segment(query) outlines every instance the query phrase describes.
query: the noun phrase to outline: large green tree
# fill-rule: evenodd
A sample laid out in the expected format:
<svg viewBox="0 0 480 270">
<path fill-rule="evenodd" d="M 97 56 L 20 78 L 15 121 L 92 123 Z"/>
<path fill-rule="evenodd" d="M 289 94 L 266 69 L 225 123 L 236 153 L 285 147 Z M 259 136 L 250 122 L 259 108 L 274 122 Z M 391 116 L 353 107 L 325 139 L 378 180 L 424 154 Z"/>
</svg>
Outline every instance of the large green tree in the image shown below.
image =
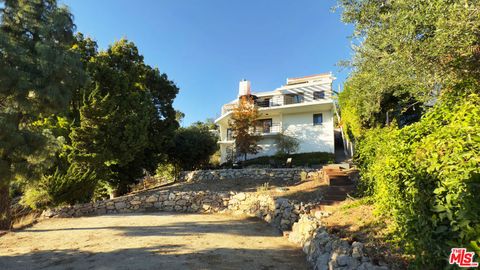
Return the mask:
<svg viewBox="0 0 480 270">
<path fill-rule="evenodd" d="M 354 57 L 350 64 L 353 72 L 345 85 L 344 93 L 340 94 L 340 104 L 343 111 L 347 111 L 348 117 L 343 117 L 346 122 L 351 118 L 350 125 L 355 133 L 358 129 L 353 121 L 359 121 L 364 128 L 391 122 L 395 118 L 401 124 L 417 121 L 423 104 L 432 105 L 443 92 L 454 91 L 456 85 L 469 82 L 480 84 L 480 0 L 430 1 L 409 0 L 389 1 L 365 0 L 339 0 L 343 11 L 343 21 L 354 24 Z"/>
<path fill-rule="evenodd" d="M 356 139 L 356 160 L 361 170 L 360 187 L 364 194 L 373 196 L 378 214 L 389 220 L 390 241 L 399 245 L 407 254 L 415 255 L 411 268 L 422 269 L 442 269 L 446 267 L 448 254 L 453 247 L 465 247 L 479 253 L 480 227 L 478 190 L 479 184 L 479 125 L 478 94 L 480 87 L 480 0 L 429 1 L 411 0 L 386 1 L 366 0 L 340 0 L 344 21 L 354 24 L 355 55 L 351 63 L 352 71 L 339 98 L 343 124 L 351 138 Z"/>
<path fill-rule="evenodd" d="M 73 89 L 79 89 L 84 80 L 84 75 L 79 56 L 71 48 L 74 42 L 73 34 L 74 24 L 70 13 L 66 7 L 58 7 L 55 0 L 18 1 L 12 0 L 0 1 L 3 6 L 1 10 L 0 35 L 0 229 L 8 229 L 10 225 L 10 211 L 9 186 L 14 177 L 28 177 L 35 172 L 35 165 L 41 164 L 49 154 L 47 131 L 33 127 L 31 123 L 43 116 L 63 110 L 68 103 Z"/>
<path fill-rule="evenodd" d="M 177 129 L 168 153 L 168 160 L 175 165 L 177 172 L 181 169 L 186 170 L 191 170 L 200 168 L 208 164 L 211 156 L 217 151 L 218 147 L 217 143 L 218 139 L 214 132 L 212 130 L 212 122 L 195 122 L 189 127 Z"/>
<path fill-rule="evenodd" d="M 101 52 L 89 61 L 88 72 L 91 78 L 86 97 L 80 109 L 80 125 L 73 130 L 70 136 L 72 140 L 72 152 L 70 156 L 70 162 L 86 169 L 94 170 L 99 179 L 108 183 L 119 193 L 125 193 L 129 185 L 142 175 L 143 169 L 154 170 L 175 130 L 178 126 L 172 104 L 179 89 L 165 75 L 145 64 L 137 48 L 132 42 L 122 39 L 111 46 L 107 51 Z"/>
</svg>

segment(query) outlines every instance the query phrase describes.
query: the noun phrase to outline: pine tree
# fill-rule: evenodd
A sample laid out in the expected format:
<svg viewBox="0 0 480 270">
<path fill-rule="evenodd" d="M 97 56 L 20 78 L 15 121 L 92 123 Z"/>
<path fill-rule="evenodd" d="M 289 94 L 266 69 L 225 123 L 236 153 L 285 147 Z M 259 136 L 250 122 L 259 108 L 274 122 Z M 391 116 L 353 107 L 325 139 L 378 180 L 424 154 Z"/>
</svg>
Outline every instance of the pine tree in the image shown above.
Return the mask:
<svg viewBox="0 0 480 270">
<path fill-rule="evenodd" d="M 39 131 L 32 127 L 31 123 L 40 117 L 63 110 L 68 103 L 73 89 L 79 88 L 85 79 L 79 56 L 72 50 L 74 25 L 72 17 L 67 8 L 57 6 L 56 0 L 19 1 L 5 0 L 1 9 L 0 36 L 0 229 L 9 229 L 11 224 L 10 209 L 9 186 L 14 177 L 24 177 L 36 170 L 32 169 L 42 161 L 42 157 L 48 149 L 48 140 Z"/>
</svg>

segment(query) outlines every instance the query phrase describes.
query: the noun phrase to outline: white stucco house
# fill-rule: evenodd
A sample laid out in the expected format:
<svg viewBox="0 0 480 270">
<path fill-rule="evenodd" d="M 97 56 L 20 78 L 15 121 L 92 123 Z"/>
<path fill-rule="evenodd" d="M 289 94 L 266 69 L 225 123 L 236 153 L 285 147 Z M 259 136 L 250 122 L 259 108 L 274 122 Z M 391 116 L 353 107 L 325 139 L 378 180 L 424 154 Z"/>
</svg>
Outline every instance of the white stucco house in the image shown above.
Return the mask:
<svg viewBox="0 0 480 270">
<path fill-rule="evenodd" d="M 314 152 L 323 152 L 334 153 L 334 105 L 332 97 L 332 83 L 335 78 L 329 73 L 320 74 L 296 78 L 288 78 L 286 84 L 272 91 L 252 93 L 250 89 L 250 81 L 240 81 L 238 97 L 245 95 L 253 95 L 260 114 L 254 131 L 263 137 L 258 143 L 262 149 L 258 154 L 246 156 L 248 159 L 260 156 L 267 156 L 276 154 L 276 136 L 280 133 L 297 138 L 299 142 L 299 153 Z M 229 125 L 231 112 L 238 102 L 238 98 L 222 106 L 220 117 L 214 120 L 219 127 L 219 142 L 221 154 L 221 162 L 227 161 L 234 146 L 234 139 Z"/>
</svg>

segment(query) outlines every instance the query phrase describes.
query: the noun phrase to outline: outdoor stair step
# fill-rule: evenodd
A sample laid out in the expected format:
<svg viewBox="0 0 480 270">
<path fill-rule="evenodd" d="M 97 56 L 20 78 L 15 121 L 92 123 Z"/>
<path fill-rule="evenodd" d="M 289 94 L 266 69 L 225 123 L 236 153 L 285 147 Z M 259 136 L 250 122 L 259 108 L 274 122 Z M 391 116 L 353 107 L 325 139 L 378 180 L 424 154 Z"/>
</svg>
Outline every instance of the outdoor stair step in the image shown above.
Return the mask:
<svg viewBox="0 0 480 270">
<path fill-rule="evenodd" d="M 325 193 L 351 193 L 355 190 L 355 186 L 351 184 L 349 185 L 345 185 L 329 186 L 325 187 Z"/>
<path fill-rule="evenodd" d="M 324 199 L 328 201 L 339 201 L 339 202 L 343 201 L 348 198 L 348 195 L 346 194 L 325 194 L 323 198 Z"/>
<path fill-rule="evenodd" d="M 337 177 L 327 177 L 327 179 L 326 179 L 329 186 L 340 186 L 351 185 L 352 183 L 352 181 L 347 177 L 341 177 L 335 176 Z"/>
<path fill-rule="evenodd" d="M 345 172 L 341 172 L 341 171 L 339 172 L 326 172 L 325 174 L 329 176 L 347 176 L 348 178 L 348 174 Z"/>
</svg>

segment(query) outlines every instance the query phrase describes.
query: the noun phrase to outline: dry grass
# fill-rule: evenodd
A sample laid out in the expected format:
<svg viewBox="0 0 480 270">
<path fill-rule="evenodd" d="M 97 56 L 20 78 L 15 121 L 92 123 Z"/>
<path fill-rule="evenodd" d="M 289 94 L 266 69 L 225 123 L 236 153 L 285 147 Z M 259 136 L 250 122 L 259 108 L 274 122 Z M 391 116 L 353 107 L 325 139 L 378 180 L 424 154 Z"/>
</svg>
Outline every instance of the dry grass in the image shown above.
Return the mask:
<svg viewBox="0 0 480 270">
<path fill-rule="evenodd" d="M 153 189 L 151 191 L 160 190 L 185 191 L 201 191 L 224 192 L 234 191 L 235 192 L 257 192 L 257 191 L 277 197 L 282 197 L 307 202 L 318 200 L 323 192 L 326 185 L 323 181 L 317 180 L 295 181 L 291 180 L 287 181 L 279 179 L 273 179 L 260 181 L 246 178 L 240 178 L 236 179 L 226 179 L 218 181 L 206 180 L 202 181 L 182 182 L 176 183 Z"/>
<path fill-rule="evenodd" d="M 412 259 L 404 255 L 402 250 L 389 241 L 390 237 L 388 226 L 390 222 L 386 219 L 374 214 L 374 206 L 366 203 L 361 200 L 349 200 L 335 207 L 331 216 L 327 217 L 322 220 L 330 233 L 334 234 L 351 242 L 355 241 L 359 241 L 365 244 L 367 254 L 375 261 L 384 261 L 390 264 L 391 269 L 404 269 L 408 268 L 408 262 Z"/>
<path fill-rule="evenodd" d="M 37 211 L 32 211 L 28 213 L 21 216 L 17 217 L 13 219 L 13 223 L 12 228 L 15 229 L 22 229 L 30 226 L 36 223 L 41 214 L 41 212 Z"/>
</svg>

